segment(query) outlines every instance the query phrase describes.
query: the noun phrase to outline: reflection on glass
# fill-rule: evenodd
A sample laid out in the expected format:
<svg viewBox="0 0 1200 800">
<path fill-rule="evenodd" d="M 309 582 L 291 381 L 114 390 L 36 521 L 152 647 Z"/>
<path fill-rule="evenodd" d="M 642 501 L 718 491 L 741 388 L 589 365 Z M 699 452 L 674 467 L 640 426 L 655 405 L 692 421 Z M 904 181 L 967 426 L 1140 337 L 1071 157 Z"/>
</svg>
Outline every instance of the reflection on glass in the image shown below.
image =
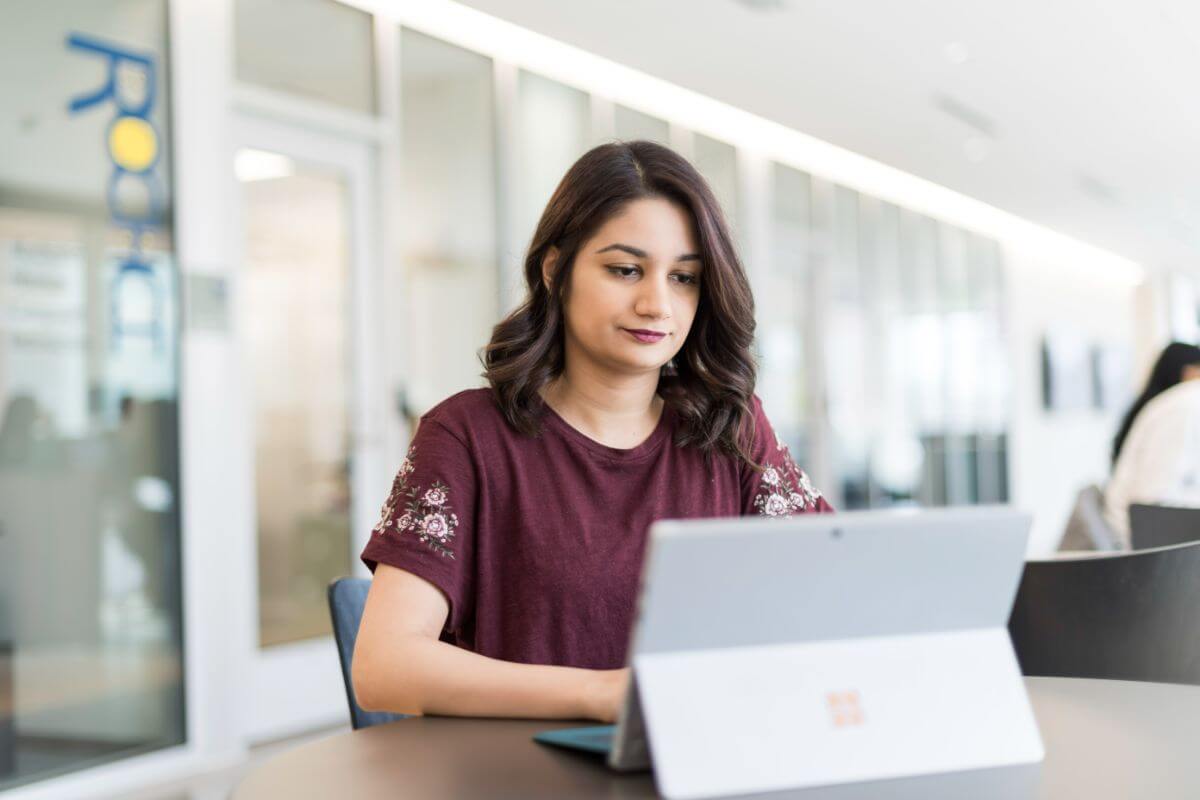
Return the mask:
<svg viewBox="0 0 1200 800">
<path fill-rule="evenodd" d="M 940 299 L 943 315 L 945 335 L 945 434 L 945 456 L 947 463 L 947 503 L 954 506 L 969 503 L 974 493 L 977 465 L 972 448 L 971 435 L 976 423 L 977 354 L 980 349 L 982 330 L 978 316 L 971 307 L 969 294 L 967 248 L 969 234 L 949 226 L 939 225 Z"/>
<path fill-rule="evenodd" d="M 913 416 L 907 391 L 907 374 L 915 359 L 906 344 L 905 288 L 906 278 L 901 272 L 900 209 L 889 203 L 874 203 L 873 245 L 876 263 L 873 272 L 875 306 L 872 313 L 872 341 L 877 343 L 872 352 L 875 359 L 872 368 L 878 391 L 878 432 L 871 446 L 871 463 L 872 506 L 912 504 L 917 495 L 923 469 L 924 453 Z"/>
<path fill-rule="evenodd" d="M 808 300 L 811 295 L 810 179 L 806 173 L 776 164 L 772 176 L 772 264 L 763 279 L 765 290 L 756 299 L 762 357 L 758 390 L 772 423 L 799 463 L 809 465 L 810 434 L 808 428 L 813 408 L 808 392 L 806 347 L 811 329 Z"/>
<path fill-rule="evenodd" d="M 519 76 L 518 93 L 518 162 L 515 176 L 519 200 L 512 240 L 520 252 L 515 255 L 519 259 L 523 256 L 538 220 L 554 190 L 569 167 L 590 147 L 590 108 L 588 94 L 532 73 L 522 71 Z M 523 295 L 523 281 L 519 287 Z"/>
<path fill-rule="evenodd" d="M 1003 280 L 1001 251 L 998 242 L 972 235 L 968 251 L 969 275 L 969 294 L 973 311 L 979 321 L 980 332 L 978 348 L 975 354 L 977 383 L 975 418 L 978 433 L 973 444 L 978 461 L 975 503 L 1004 503 L 1008 498 L 1007 473 L 1007 425 L 1011 382 L 1003 326 Z"/>
<path fill-rule="evenodd" d="M 0 131 L 6 131 L 0 163 L 0 792 L 25 782 L 180 743 L 184 738 L 179 538 L 176 269 L 170 218 L 165 2 L 34 3 L 0 24 Z"/>
<path fill-rule="evenodd" d="M 1003 334 L 1003 291 L 1002 257 L 999 243 L 977 236 L 971 236 L 969 253 L 971 307 L 981 321 L 982 330 L 980 349 L 976 356 L 979 363 L 976 372 L 978 379 L 976 416 L 980 430 L 990 434 L 1002 433 L 1006 429 L 1008 418 L 1010 379 L 1007 355 Z"/>
<path fill-rule="evenodd" d="M 870 288 L 862 275 L 859 226 L 860 218 L 857 192 L 838 186 L 833 193 L 832 260 L 828 284 L 830 291 L 827 329 L 825 333 L 826 364 L 831 428 L 834 436 L 832 454 L 843 505 L 848 508 L 866 507 L 870 504 L 868 470 L 868 454 L 874 417 L 869 400 L 869 387 L 873 377 L 867 373 L 866 349 L 868 345 L 866 323 L 867 294 Z"/>
<path fill-rule="evenodd" d="M 647 140 L 669 145 L 670 134 L 669 125 L 666 121 L 618 104 L 615 108 L 615 134 L 618 139 L 623 141 L 640 140 Z"/>
<path fill-rule="evenodd" d="M 770 414 L 803 461 L 826 471 L 816 476 L 842 508 L 1001 502 L 1007 499 L 1007 416 L 1009 376 L 1002 336 L 1001 254 L 997 243 L 779 165 L 773 165 L 772 264 L 764 295 L 758 298 L 763 355 L 760 389 Z M 828 404 L 797 401 L 806 382 L 822 387 Z M 800 429 L 810 433 L 801 445 Z"/>
<path fill-rule="evenodd" d="M 370 14 L 334 0 L 234 0 L 235 68 L 239 80 L 364 113 L 374 113 L 376 106 L 375 94 L 373 21 Z"/>
<path fill-rule="evenodd" d="M 693 141 L 693 158 L 696 168 L 704 177 L 720 203 L 733 232 L 736 241 L 741 233 L 738 198 L 738 178 L 736 149 L 731 145 L 700 134 L 695 134 Z"/>
<path fill-rule="evenodd" d="M 247 374 L 252 382 L 259 581 L 259 642 L 264 647 L 329 634 L 325 588 L 332 579 L 350 572 L 350 549 L 349 274 L 349 209 L 345 181 L 339 176 L 297 163 L 289 175 L 242 181 L 245 235 L 240 329 L 247 345 Z"/>
<path fill-rule="evenodd" d="M 407 296 L 406 309 L 408 341 L 407 411 L 415 417 L 450 395 L 481 384 L 478 348 L 488 340 L 500 307 L 496 236 L 496 205 L 492 70 L 491 60 L 406 28 L 401 33 L 402 198 L 401 245 Z"/>
</svg>

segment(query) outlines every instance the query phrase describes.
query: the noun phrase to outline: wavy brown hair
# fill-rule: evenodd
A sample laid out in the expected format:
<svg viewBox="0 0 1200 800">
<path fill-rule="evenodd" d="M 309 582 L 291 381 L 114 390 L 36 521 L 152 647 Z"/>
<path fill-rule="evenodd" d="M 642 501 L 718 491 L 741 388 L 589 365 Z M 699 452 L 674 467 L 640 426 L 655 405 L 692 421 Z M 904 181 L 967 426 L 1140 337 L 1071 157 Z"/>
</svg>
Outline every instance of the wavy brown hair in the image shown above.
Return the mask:
<svg viewBox="0 0 1200 800">
<path fill-rule="evenodd" d="M 676 444 L 697 447 L 709 455 L 715 448 L 753 464 L 746 451 L 754 429 L 751 402 L 757 370 L 751 351 L 755 327 L 753 297 L 745 271 L 737 255 L 721 208 L 704 179 L 686 159 L 665 146 L 646 141 L 603 144 L 587 152 L 569 169 L 551 197 L 536 228 L 523 265 L 528 293 L 521 305 L 494 328 L 491 340 L 480 356 L 495 399 L 509 424 L 522 433 L 537 436 L 544 404 L 539 391 L 564 370 L 564 299 L 578 252 L 597 230 L 635 199 L 659 197 L 677 204 L 690 215 L 698 241 L 703 268 L 698 309 L 682 348 L 660 376 L 658 392 L 679 419 Z M 551 248 L 558 249 L 548 288 L 543 278 L 542 263 Z"/>
</svg>

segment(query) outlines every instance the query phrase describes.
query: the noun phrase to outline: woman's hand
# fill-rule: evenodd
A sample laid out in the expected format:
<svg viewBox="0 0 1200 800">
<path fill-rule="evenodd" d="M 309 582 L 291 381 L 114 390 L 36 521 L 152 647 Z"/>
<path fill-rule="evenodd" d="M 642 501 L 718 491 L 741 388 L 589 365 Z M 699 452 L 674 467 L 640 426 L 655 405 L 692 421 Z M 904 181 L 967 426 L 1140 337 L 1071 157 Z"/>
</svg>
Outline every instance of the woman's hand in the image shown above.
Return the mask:
<svg viewBox="0 0 1200 800">
<path fill-rule="evenodd" d="M 584 702 L 585 714 L 588 718 L 608 723 L 614 723 L 619 715 L 630 680 L 630 668 L 612 670 L 597 670 L 594 674 L 594 679 L 590 682 Z"/>
</svg>

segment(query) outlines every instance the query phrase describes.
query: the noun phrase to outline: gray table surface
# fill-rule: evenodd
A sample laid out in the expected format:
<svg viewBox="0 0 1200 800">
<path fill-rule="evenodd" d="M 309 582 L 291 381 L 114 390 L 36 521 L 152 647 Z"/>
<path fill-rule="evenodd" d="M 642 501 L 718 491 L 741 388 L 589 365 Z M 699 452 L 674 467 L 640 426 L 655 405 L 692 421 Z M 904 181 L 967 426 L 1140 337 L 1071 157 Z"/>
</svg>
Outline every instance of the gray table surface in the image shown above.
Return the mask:
<svg viewBox="0 0 1200 800">
<path fill-rule="evenodd" d="M 1061 800 L 1083 798 L 1102 800 L 1200 798 L 1200 686 L 1057 678 L 1025 679 L 1048 754 L 1042 764 L 771 793 L 758 797 L 840 800 L 874 798 L 935 800 L 939 798 Z M 425 717 L 334 735 L 280 754 L 247 775 L 234 791 L 233 800 L 353 797 L 358 798 L 640 798 L 657 796 L 650 773 L 623 775 L 610 772 L 598 758 L 542 746 L 529 739 L 536 731 L 581 724 Z"/>
</svg>

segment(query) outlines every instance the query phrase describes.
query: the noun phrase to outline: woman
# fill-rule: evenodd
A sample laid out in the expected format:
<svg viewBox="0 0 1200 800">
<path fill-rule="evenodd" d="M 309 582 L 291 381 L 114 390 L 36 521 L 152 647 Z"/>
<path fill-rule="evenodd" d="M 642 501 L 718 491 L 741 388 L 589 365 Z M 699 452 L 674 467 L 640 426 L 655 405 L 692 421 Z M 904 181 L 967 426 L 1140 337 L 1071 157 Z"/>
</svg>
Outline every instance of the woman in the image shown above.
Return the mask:
<svg viewBox="0 0 1200 800">
<path fill-rule="evenodd" d="M 648 525 L 657 519 L 761 514 L 771 516 L 831 510 L 774 434 L 754 393 L 755 369 L 750 350 L 754 327 L 752 296 L 718 204 L 702 178 L 684 158 L 648 141 L 598 146 L 572 166 L 551 198 L 538 225 L 525 262 L 528 295 L 521 306 L 497 326 L 483 356 L 490 388 L 458 393 L 425 414 L 362 558 L 375 573 L 357 640 L 352 677 L 358 701 L 366 709 L 473 716 L 614 719 L 629 677 L 625 664 Z"/>
<path fill-rule="evenodd" d="M 1132 545 L 1128 509 L 1134 502 L 1176 505 L 1200 505 L 1200 380 L 1200 347 L 1175 341 L 1166 347 L 1153 367 L 1148 383 L 1127 414 L 1115 439 L 1113 451 L 1114 471 L 1105 493 L 1105 517 L 1126 548 Z"/>
</svg>

